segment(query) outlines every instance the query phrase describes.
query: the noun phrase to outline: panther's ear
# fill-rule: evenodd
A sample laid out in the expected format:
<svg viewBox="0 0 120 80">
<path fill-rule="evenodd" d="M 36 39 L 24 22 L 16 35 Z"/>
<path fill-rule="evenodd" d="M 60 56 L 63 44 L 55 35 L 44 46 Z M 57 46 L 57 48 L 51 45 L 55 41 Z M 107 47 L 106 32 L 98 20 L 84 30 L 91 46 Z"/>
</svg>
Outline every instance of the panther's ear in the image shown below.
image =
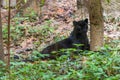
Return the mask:
<svg viewBox="0 0 120 80">
<path fill-rule="evenodd" d="M 88 24 L 88 19 L 87 17 L 84 21 Z"/>
<path fill-rule="evenodd" d="M 77 21 L 73 21 L 73 24 L 74 26 L 77 25 Z"/>
</svg>

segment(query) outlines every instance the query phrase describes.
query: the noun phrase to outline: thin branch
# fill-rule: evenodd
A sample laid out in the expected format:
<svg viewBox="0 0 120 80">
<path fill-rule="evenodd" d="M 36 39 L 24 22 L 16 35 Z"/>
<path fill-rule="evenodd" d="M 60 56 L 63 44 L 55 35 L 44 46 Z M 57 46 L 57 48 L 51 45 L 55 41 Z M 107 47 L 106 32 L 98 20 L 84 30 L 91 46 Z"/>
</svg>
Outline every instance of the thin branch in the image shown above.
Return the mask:
<svg viewBox="0 0 120 80">
<path fill-rule="evenodd" d="M 11 12 L 10 14 L 11 10 L 10 5 L 11 0 L 9 0 L 9 5 L 8 18 L 8 42 L 7 46 L 8 52 L 8 61 L 7 66 L 10 67 L 10 22 Z"/>
</svg>

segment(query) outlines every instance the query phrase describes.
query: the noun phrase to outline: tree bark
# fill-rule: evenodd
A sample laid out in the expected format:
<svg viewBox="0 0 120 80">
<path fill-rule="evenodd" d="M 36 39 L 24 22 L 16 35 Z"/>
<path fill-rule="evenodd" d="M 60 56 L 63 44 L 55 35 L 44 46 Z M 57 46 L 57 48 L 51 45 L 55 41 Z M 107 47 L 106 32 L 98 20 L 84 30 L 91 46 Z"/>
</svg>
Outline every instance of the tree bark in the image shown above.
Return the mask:
<svg viewBox="0 0 120 80">
<path fill-rule="evenodd" d="M 103 13 L 101 2 L 101 0 L 89 0 L 89 11 L 90 25 L 90 37 L 91 41 L 90 42 L 90 46 L 92 51 L 97 51 L 103 46 L 103 42 L 104 30 L 104 23 L 103 16 L 102 11 Z"/>
<path fill-rule="evenodd" d="M 4 56 L 3 43 L 2 30 L 2 23 L 1 19 L 2 21 L 1 16 L 1 5 L 0 8 L 0 60 L 4 61 Z M 0 1 L 0 6 L 1 4 L 1 0 Z"/>
<path fill-rule="evenodd" d="M 79 16 L 79 18 L 85 19 L 84 18 L 88 17 L 88 0 L 77 0 L 77 10 L 78 8 L 77 13 Z"/>
</svg>

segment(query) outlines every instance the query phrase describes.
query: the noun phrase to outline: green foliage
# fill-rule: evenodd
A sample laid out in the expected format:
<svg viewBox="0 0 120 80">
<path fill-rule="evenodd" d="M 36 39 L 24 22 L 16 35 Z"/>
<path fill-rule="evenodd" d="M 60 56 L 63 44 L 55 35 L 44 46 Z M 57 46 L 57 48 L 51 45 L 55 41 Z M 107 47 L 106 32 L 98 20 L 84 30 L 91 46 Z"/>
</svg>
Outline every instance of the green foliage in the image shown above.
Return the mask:
<svg viewBox="0 0 120 80">
<path fill-rule="evenodd" d="M 40 0 L 40 7 L 44 6 L 45 2 L 45 0 Z"/>
<path fill-rule="evenodd" d="M 38 26 L 23 25 L 21 23 L 25 21 L 27 22 L 28 21 L 29 23 L 29 18 L 27 17 L 22 18 L 24 17 L 19 17 L 19 16 L 11 20 L 15 22 L 15 24 L 10 26 L 12 27 L 10 28 L 11 30 L 11 43 L 14 43 L 15 45 L 19 45 L 19 41 L 22 40 L 26 39 L 26 37 L 30 37 L 28 38 L 32 37 L 37 38 L 39 41 L 34 42 L 35 45 L 40 45 L 40 43 L 48 37 L 52 35 L 54 31 L 54 28 L 50 26 L 51 22 L 52 21 L 45 21 L 45 25 L 42 25 L 38 27 Z M 3 27 L 3 32 L 4 36 L 3 34 L 4 43 L 7 43 L 7 34 L 8 30 L 6 29 L 8 29 L 6 24 L 4 24 Z"/>
<path fill-rule="evenodd" d="M 54 28 L 52 27 L 50 27 L 51 21 L 46 21 L 46 24 L 42 26 L 41 27 L 41 35 L 44 36 L 50 35 L 50 34 L 54 32 Z"/>
<path fill-rule="evenodd" d="M 48 54 L 42 54 L 36 50 L 35 49 L 32 53 L 31 57 L 28 59 L 35 61 L 37 61 L 41 58 L 43 58 L 50 55 Z"/>
<path fill-rule="evenodd" d="M 56 35 L 54 41 L 56 42 L 62 40 L 66 38 L 65 36 L 61 36 L 60 38 L 59 34 L 57 37 Z"/>
<path fill-rule="evenodd" d="M 11 39 L 14 41 L 12 42 L 16 41 L 25 36 L 25 27 L 21 26 L 17 26 L 15 27 L 11 26 Z M 7 26 L 4 26 L 3 31 L 4 36 L 3 34 L 4 43 L 5 42 L 7 42 Z"/>
<path fill-rule="evenodd" d="M 28 0 L 24 0 L 25 4 L 27 1 Z"/>
<path fill-rule="evenodd" d="M 27 18 L 17 17 L 15 18 L 11 21 L 15 21 L 15 24 L 10 26 L 12 27 L 10 28 L 11 30 L 11 37 L 13 41 L 16 40 L 20 39 L 20 38 L 25 36 L 25 29 L 27 28 L 22 25 L 18 25 L 22 23 L 20 22 L 24 22 L 26 20 L 27 22 L 28 18 L 26 17 Z M 6 24 L 4 24 L 3 27 L 3 32 L 4 36 L 3 34 L 3 39 L 6 40 L 7 38 L 7 30 L 8 32 L 7 28 L 8 29 Z"/>
<path fill-rule="evenodd" d="M 105 0 L 109 3 L 110 3 L 111 0 Z"/>
<path fill-rule="evenodd" d="M 37 16 L 38 16 L 34 9 L 28 8 L 27 9 L 28 13 L 24 14 L 25 17 L 28 17 L 30 22 L 33 22 L 37 20 Z"/>
<path fill-rule="evenodd" d="M 112 45 L 105 45 L 99 52 L 87 51 L 80 51 L 76 54 L 77 49 L 63 49 L 57 52 L 62 52 L 66 53 L 64 54 L 60 57 L 56 58 L 56 60 L 50 60 L 44 61 L 39 58 L 45 56 L 38 53 L 40 52 L 34 51 L 33 50 L 32 58 L 33 56 L 35 57 L 31 59 L 34 59 L 34 63 L 15 62 L 11 62 L 11 70 L 10 68 L 11 73 L 10 76 L 11 80 L 48 80 L 119 80 L 120 78 L 120 51 L 119 41 L 113 41 L 115 45 L 114 46 Z M 3 76 L 2 74 L 1 78 L 3 80 L 8 80 L 8 75 Z M 6 72 L 3 70 L 2 70 L 2 73 Z M 34 56 L 39 56 L 37 57 Z"/>
<path fill-rule="evenodd" d="M 0 80 L 4 80 L 2 79 L 7 77 L 6 74 L 7 76 L 7 71 L 6 67 L 5 69 L 6 65 L 3 61 L 0 61 Z"/>
</svg>

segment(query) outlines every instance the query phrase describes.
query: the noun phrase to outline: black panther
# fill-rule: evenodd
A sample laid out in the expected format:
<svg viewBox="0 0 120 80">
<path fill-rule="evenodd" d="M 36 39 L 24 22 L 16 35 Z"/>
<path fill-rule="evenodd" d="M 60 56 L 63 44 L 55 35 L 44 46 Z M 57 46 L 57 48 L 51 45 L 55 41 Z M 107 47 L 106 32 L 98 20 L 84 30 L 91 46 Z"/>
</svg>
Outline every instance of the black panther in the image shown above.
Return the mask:
<svg viewBox="0 0 120 80">
<path fill-rule="evenodd" d="M 40 52 L 43 54 L 51 54 L 52 51 L 57 51 L 61 49 L 74 48 L 75 48 L 75 45 L 73 44 L 81 44 L 84 46 L 80 46 L 79 49 L 82 50 L 89 50 L 90 48 L 89 42 L 87 34 L 88 28 L 88 19 L 84 19 L 86 20 L 74 21 L 73 20 L 73 24 L 74 28 L 69 37 L 60 41 L 53 44 L 45 48 Z M 52 58 L 51 56 L 50 58 Z"/>
</svg>

